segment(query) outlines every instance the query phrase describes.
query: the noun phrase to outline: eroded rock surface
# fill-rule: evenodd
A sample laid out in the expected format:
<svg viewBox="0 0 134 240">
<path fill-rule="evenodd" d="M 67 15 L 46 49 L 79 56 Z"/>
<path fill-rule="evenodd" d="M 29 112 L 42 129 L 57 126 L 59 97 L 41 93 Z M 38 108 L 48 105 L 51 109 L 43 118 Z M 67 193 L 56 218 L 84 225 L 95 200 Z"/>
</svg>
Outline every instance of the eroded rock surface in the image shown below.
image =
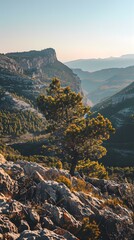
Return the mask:
<svg viewBox="0 0 134 240">
<path fill-rule="evenodd" d="M 73 189 L 76 186 L 77 180 L 76 176 L 72 178 L 67 171 L 50 168 L 45 168 L 35 163 L 18 160 L 17 163 L 9 162 L 5 161 L 0 163 L 0 233 L 3 238 L 16 239 L 20 240 L 25 239 L 34 239 L 75 240 L 79 239 L 86 240 L 85 236 L 79 238 L 83 223 L 82 224 L 84 218 L 88 218 L 92 223 L 94 220 L 99 227 L 100 233 L 100 239 L 114 240 L 132 240 L 134 236 L 133 213 L 133 209 L 131 204 L 127 204 L 127 200 L 122 197 L 127 196 L 128 187 L 131 188 L 126 183 L 120 184 L 110 180 L 86 179 L 86 183 L 88 187 L 88 191 L 77 191 Z M 60 176 L 64 176 L 72 183 L 72 189 L 69 189 L 64 183 L 55 181 Z"/>
</svg>

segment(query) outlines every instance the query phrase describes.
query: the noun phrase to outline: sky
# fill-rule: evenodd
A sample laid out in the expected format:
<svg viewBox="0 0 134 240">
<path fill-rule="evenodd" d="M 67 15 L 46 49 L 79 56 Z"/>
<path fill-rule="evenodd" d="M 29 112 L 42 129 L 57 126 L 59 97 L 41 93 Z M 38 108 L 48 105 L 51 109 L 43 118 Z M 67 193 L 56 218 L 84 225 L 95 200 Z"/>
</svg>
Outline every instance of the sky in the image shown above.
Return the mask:
<svg viewBox="0 0 134 240">
<path fill-rule="evenodd" d="M 21 51 L 38 50 L 46 49 L 50 47 L 55 49 L 59 60 L 63 62 L 78 59 L 99 58 L 103 58 L 113 56 L 120 56 L 124 54 L 134 54 L 134 0 L 0 0 L 0 53 Z"/>
</svg>

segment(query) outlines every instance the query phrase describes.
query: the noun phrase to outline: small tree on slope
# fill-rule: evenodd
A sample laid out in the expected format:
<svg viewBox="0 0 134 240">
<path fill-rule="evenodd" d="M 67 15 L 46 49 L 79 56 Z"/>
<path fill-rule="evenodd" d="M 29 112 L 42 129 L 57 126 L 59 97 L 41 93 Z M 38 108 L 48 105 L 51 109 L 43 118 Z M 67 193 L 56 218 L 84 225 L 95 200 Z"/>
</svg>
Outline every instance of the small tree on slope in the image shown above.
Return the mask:
<svg viewBox="0 0 134 240">
<path fill-rule="evenodd" d="M 93 160 L 97 160 L 106 154 L 106 148 L 102 147 L 102 143 L 110 137 L 110 133 L 114 132 L 111 122 L 100 114 L 93 118 L 89 107 L 83 105 L 81 95 L 71 91 L 70 87 L 61 88 L 60 81 L 55 77 L 47 90 L 47 96 L 42 95 L 38 97 L 37 101 L 39 109 L 42 111 L 48 121 L 49 125 L 48 127 L 50 132 L 51 139 L 53 139 L 57 148 L 64 157 L 64 160 L 71 164 L 70 170 L 70 174 L 74 176 L 74 172 L 79 160 L 83 160 L 84 161 L 88 159 Z"/>
</svg>

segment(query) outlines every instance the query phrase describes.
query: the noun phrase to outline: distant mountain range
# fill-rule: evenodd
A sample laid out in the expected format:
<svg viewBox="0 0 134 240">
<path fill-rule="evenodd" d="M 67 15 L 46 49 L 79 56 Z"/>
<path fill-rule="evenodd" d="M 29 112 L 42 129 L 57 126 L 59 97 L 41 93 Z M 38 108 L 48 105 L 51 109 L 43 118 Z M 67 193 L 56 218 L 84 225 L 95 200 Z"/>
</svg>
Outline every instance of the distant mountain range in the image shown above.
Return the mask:
<svg viewBox="0 0 134 240">
<path fill-rule="evenodd" d="M 81 80 L 81 82 L 82 88 L 87 95 L 88 98 L 95 104 L 113 95 L 118 92 L 129 84 L 134 81 L 134 66 L 129 66 L 131 67 L 123 68 L 116 68 L 104 69 L 99 71 L 93 72 L 83 71 L 80 69 L 73 69 L 73 72 L 78 75 Z"/>
<path fill-rule="evenodd" d="M 133 166 L 134 162 L 134 82 L 116 94 L 104 101 L 94 106 L 92 110 L 96 116 L 97 111 L 98 112 L 99 112 L 110 119 L 112 121 L 113 125 L 116 129 L 116 132 L 106 144 L 106 147 L 108 151 L 108 154 L 100 161 L 102 162 L 106 165 L 119 166 Z"/>
<path fill-rule="evenodd" d="M 133 66 L 134 64 L 134 54 L 129 54 L 119 57 L 113 57 L 105 58 L 101 58 L 95 59 L 97 58 L 89 59 L 80 59 L 72 61 L 67 62 L 65 63 L 68 67 L 72 69 L 77 68 L 84 70 L 82 71 L 87 71 L 91 72 L 96 71 L 103 69 L 112 68 L 120 68 L 124 67 Z"/>
</svg>

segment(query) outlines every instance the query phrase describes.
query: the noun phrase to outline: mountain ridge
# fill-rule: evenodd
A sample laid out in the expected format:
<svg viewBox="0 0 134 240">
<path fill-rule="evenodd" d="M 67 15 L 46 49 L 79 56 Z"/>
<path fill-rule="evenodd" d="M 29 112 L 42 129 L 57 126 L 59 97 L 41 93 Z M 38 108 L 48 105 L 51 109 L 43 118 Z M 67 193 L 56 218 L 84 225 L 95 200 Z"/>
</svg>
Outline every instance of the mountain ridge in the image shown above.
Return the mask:
<svg viewBox="0 0 134 240">
<path fill-rule="evenodd" d="M 104 69 L 97 71 L 90 73 L 92 72 L 85 71 L 87 72 L 80 70 L 82 69 L 73 69 L 74 73 L 78 75 L 81 80 L 81 83 L 83 90 L 86 90 L 87 96 L 94 104 L 96 104 L 100 101 L 113 95 L 118 92 L 129 84 L 134 81 L 134 66 L 128 66 L 130 67 L 122 68 L 116 68 Z"/>
<path fill-rule="evenodd" d="M 119 92 L 98 104 L 94 106 L 92 110 L 96 112 L 99 112 L 110 119 L 113 125 L 116 129 L 116 132 L 105 145 L 108 150 L 107 156 L 102 159 L 103 164 L 107 165 L 118 166 L 133 166 L 134 162 L 134 134 L 133 136 L 134 128 L 134 120 L 132 116 L 134 113 L 134 80 L 130 85 L 126 87 Z"/>
<path fill-rule="evenodd" d="M 112 68 L 118 68 L 132 66 L 134 65 L 134 54 L 127 54 L 119 57 L 115 57 L 101 58 L 81 59 L 65 62 L 66 65 L 71 68 L 79 68 L 85 71 L 93 72 L 96 71 L 103 69 Z"/>
</svg>

